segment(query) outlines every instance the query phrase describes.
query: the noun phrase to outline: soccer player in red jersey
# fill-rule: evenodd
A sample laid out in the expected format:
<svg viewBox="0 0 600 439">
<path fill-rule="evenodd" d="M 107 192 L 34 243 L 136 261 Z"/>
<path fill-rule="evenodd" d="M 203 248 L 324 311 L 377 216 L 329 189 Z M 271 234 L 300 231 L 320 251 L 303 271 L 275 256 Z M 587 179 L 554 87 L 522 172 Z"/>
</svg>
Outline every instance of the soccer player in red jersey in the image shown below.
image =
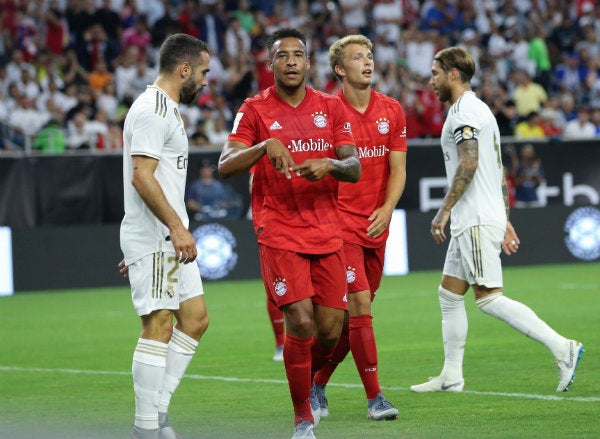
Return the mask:
<svg viewBox="0 0 600 439">
<path fill-rule="evenodd" d="M 314 377 L 314 387 L 320 400 L 321 416 L 328 416 L 328 410 L 324 387 L 337 366 L 351 350 L 368 399 L 368 417 L 375 420 L 397 419 L 399 412 L 382 394 L 378 378 L 378 365 L 376 344 L 373 330 L 371 304 L 379 287 L 383 270 L 385 247 L 392 214 L 404 190 L 406 174 L 405 169 L 407 149 L 405 115 L 399 102 L 372 89 L 371 85 L 374 73 L 374 65 L 371 40 L 361 35 L 349 35 L 335 42 L 329 49 L 330 67 L 342 84 L 342 89 L 338 94 L 348 110 L 362 168 L 362 176 L 359 182 L 353 185 L 340 183 L 338 200 L 342 223 L 342 231 L 349 297 L 348 311 L 341 337 L 330 360 Z"/>
<path fill-rule="evenodd" d="M 339 181 L 356 182 L 360 177 L 361 171 L 348 114 L 339 97 L 325 94 L 305 85 L 309 64 L 305 36 L 296 29 L 283 28 L 273 32 L 267 43 L 275 84 L 255 97 L 245 100 L 236 116 L 232 131 L 223 148 L 218 167 L 220 175 L 225 178 L 254 168 L 253 191 L 259 187 L 263 198 L 258 217 L 253 220 L 259 243 L 264 281 L 273 300 L 284 312 L 286 335 L 284 343 L 284 361 L 295 417 L 294 437 L 314 438 L 314 426 L 318 421 L 320 412 L 316 395 L 311 399 L 312 370 L 316 371 L 326 362 L 339 338 L 347 305 L 347 292 L 337 196 Z"/>
</svg>

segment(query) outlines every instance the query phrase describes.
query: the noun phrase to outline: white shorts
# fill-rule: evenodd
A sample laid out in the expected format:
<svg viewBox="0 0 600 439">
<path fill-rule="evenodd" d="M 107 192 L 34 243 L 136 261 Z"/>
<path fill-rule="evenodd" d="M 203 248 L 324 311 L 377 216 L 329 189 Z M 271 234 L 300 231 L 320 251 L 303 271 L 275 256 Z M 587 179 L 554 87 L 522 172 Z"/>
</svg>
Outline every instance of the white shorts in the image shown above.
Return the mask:
<svg viewBox="0 0 600 439">
<path fill-rule="evenodd" d="M 179 309 L 179 304 L 193 297 L 204 294 L 201 277 L 197 263 L 182 264 L 176 261 L 174 253 L 161 252 L 148 255 L 129 265 L 128 275 L 131 287 L 133 305 L 138 315 L 143 316 L 149 314 L 154 310 L 167 309 L 174 310 Z"/>
<path fill-rule="evenodd" d="M 504 231 L 498 227 L 490 226 L 474 226 L 467 229 L 459 235 L 451 238 L 447 252 L 443 270 L 443 274 L 467 281 L 470 285 L 474 284 L 491 288 L 499 288 L 503 286 L 502 269 L 500 256 L 501 248 L 504 237 Z"/>
</svg>

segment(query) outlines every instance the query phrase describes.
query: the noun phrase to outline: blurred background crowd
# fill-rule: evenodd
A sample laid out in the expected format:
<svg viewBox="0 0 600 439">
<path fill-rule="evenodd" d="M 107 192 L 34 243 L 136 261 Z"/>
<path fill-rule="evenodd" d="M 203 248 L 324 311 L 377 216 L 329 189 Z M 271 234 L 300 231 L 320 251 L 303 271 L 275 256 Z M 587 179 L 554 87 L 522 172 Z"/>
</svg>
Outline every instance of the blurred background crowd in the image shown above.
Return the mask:
<svg viewBox="0 0 600 439">
<path fill-rule="evenodd" d="M 465 47 L 476 60 L 478 71 L 471 85 L 496 115 L 502 135 L 523 139 L 549 138 L 600 138 L 600 1 L 587 0 L 357 0 L 0 0 L 0 150 L 38 150 L 58 153 L 71 150 L 118 150 L 122 148 L 122 125 L 130 104 L 156 77 L 158 48 L 167 35 L 183 31 L 206 41 L 213 50 L 208 86 L 199 96 L 195 104 L 181 107 L 192 148 L 224 143 L 241 101 L 274 83 L 268 68 L 264 37 L 281 26 L 301 29 L 308 36 L 311 61 L 309 85 L 332 94 L 340 87 L 330 72 L 326 50 L 334 40 L 351 33 L 362 33 L 373 40 L 376 65 L 375 88 L 399 100 L 406 112 L 409 138 L 433 138 L 440 135 L 445 109 L 428 86 L 432 59 L 435 51 L 453 44 Z"/>
</svg>

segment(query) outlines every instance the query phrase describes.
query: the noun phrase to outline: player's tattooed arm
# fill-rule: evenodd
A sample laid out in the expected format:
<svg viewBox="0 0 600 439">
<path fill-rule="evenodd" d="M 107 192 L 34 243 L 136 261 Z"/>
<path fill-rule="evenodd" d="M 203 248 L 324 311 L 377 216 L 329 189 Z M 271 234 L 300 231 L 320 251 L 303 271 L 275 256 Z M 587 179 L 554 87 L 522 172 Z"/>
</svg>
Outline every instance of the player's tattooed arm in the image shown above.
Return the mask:
<svg viewBox="0 0 600 439">
<path fill-rule="evenodd" d="M 292 166 L 290 169 L 296 176 L 304 178 L 310 181 L 317 181 L 323 178 L 328 174 L 330 174 L 339 181 L 350 182 L 357 182 L 361 175 L 361 167 L 355 147 L 352 145 L 343 145 L 336 148 L 336 153 L 337 159 L 331 158 L 311 158 L 306 160 L 302 163 Z"/>
<path fill-rule="evenodd" d="M 361 167 L 355 146 L 351 145 L 343 145 L 338 147 L 335 151 L 338 158 L 337 160 L 333 159 L 331 161 L 333 167 L 330 172 L 338 181 L 353 182 L 357 182 L 361 175 Z"/>
<path fill-rule="evenodd" d="M 478 141 L 475 139 L 470 139 L 462 142 L 458 145 L 458 152 L 460 159 L 459 164 L 457 168 L 450 187 L 443 200 L 438 215 L 441 213 L 449 215 L 450 211 L 468 188 L 474 176 L 478 166 Z"/>
</svg>

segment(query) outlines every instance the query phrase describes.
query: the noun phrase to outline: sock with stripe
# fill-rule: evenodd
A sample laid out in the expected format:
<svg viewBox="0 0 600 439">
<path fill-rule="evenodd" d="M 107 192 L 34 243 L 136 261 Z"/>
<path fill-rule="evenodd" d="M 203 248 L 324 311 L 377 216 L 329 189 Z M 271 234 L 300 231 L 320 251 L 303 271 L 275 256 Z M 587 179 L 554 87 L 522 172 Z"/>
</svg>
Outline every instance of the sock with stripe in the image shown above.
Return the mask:
<svg viewBox="0 0 600 439">
<path fill-rule="evenodd" d="M 177 388 L 185 372 L 193 357 L 199 342 L 174 327 L 171 339 L 168 344 L 165 373 L 160 393 L 159 408 L 159 413 L 167 413 L 169 404 L 173 394 Z"/>
<path fill-rule="evenodd" d="M 158 406 L 160 386 L 163 381 L 165 371 L 167 352 L 167 344 L 158 341 L 140 338 L 138 342 L 133 355 L 132 372 L 135 396 L 135 426 L 144 429 L 158 429 Z"/>
</svg>

